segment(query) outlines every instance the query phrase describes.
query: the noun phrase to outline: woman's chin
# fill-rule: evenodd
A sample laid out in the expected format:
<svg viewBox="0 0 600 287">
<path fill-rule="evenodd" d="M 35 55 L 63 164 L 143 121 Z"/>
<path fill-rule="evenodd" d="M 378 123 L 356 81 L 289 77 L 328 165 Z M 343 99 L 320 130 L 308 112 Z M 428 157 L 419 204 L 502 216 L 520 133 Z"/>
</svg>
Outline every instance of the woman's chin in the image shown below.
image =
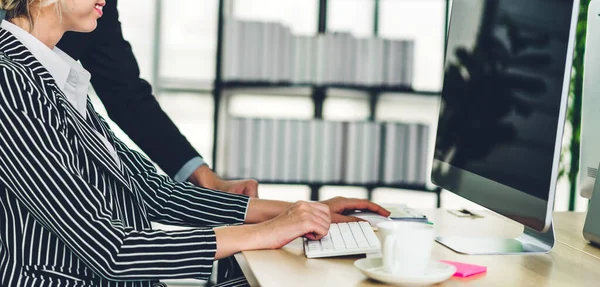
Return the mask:
<svg viewBox="0 0 600 287">
<path fill-rule="evenodd" d="M 97 26 L 97 22 L 95 19 L 93 22 L 91 21 L 88 23 L 82 23 L 76 27 L 72 29 L 70 29 L 71 31 L 78 32 L 86 33 L 91 32 L 95 30 Z"/>
</svg>

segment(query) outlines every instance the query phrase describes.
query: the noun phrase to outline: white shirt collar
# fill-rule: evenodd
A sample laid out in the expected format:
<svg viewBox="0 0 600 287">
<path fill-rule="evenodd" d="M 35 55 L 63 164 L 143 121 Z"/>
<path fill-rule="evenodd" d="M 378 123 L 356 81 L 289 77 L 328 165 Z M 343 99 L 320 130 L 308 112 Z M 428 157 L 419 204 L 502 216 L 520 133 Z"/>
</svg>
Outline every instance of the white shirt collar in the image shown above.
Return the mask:
<svg viewBox="0 0 600 287">
<path fill-rule="evenodd" d="M 90 73 L 86 70 L 77 62 L 57 47 L 52 50 L 32 35 L 15 25 L 7 21 L 3 20 L 0 25 L 0 27 L 12 33 L 32 54 L 48 71 L 54 79 L 58 87 L 62 90 L 70 104 L 85 118 L 87 114 L 87 93 L 91 77 Z M 99 139 L 103 142 L 117 164 L 120 165 L 120 159 L 115 149 L 107 139 L 98 132 L 94 130 Z"/>
<path fill-rule="evenodd" d="M 66 82 L 71 67 L 53 51 L 32 35 L 21 28 L 5 20 L 3 20 L 0 26 L 4 29 L 12 33 L 33 55 L 48 71 L 54 79 L 59 87 L 63 87 Z"/>
<path fill-rule="evenodd" d="M 87 91 L 91 77 L 89 73 L 77 62 L 57 47 L 52 50 L 32 35 L 21 28 L 7 21 L 2 20 L 0 27 L 12 33 L 32 54 L 48 71 L 55 81 L 57 85 L 65 94 L 69 102 L 74 106 L 77 111 L 85 117 L 86 115 L 87 95 Z"/>
</svg>

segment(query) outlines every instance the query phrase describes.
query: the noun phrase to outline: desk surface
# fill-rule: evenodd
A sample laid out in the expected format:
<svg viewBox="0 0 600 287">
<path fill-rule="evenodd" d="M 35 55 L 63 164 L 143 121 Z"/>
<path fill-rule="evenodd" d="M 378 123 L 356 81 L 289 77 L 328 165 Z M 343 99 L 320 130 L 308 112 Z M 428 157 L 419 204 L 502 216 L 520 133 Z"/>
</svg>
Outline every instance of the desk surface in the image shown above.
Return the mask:
<svg viewBox="0 0 600 287">
<path fill-rule="evenodd" d="M 558 235 L 558 240 L 562 243 L 571 247 L 589 254 L 589 255 L 594 256 L 600 259 L 600 248 L 591 245 L 583 236 L 583 229 L 586 217 L 586 213 L 580 212 L 563 212 L 561 213 L 555 213 L 554 218 L 556 232 Z"/>
<path fill-rule="evenodd" d="M 436 260 L 448 260 L 488 266 L 488 272 L 474 278 L 466 279 L 453 278 L 436 286 L 592 286 L 600 283 L 600 250 L 588 244 L 581 235 L 585 213 L 558 213 L 554 215 L 558 242 L 550 254 L 536 255 L 471 256 L 458 254 L 436 243 L 431 257 Z M 304 255 L 301 238 L 278 250 L 256 251 L 244 252 L 236 256 L 250 282 L 263 286 L 386 286 L 384 284 L 369 280 L 352 263 L 363 256 L 320 259 L 307 259 Z M 523 227 L 488 212 L 482 212 L 485 218 L 477 219 L 458 218 L 443 210 L 424 211 L 435 224 L 438 235 L 489 236 L 514 237 L 522 231 Z"/>
</svg>

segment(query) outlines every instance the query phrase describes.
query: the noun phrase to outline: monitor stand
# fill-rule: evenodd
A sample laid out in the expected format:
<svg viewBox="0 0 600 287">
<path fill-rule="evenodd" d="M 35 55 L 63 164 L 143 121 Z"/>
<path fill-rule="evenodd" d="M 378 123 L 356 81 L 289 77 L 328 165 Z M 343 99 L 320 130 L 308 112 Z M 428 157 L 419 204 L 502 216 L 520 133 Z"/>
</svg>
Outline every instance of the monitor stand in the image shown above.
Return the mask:
<svg viewBox="0 0 600 287">
<path fill-rule="evenodd" d="M 555 241 L 553 224 L 552 223 L 546 232 L 540 232 L 525 226 L 525 230 L 521 235 L 513 239 L 509 238 L 479 237 L 463 237 L 457 236 L 437 237 L 436 241 L 454 251 L 462 254 L 475 255 L 521 254 L 533 254 L 548 253 L 554 247 Z"/>
</svg>

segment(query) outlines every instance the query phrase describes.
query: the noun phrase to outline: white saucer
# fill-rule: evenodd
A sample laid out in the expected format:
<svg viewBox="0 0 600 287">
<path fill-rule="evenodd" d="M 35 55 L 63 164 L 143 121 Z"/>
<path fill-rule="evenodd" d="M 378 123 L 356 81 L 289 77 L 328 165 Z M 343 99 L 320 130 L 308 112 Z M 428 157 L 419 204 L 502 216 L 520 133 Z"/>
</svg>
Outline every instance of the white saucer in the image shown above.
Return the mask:
<svg viewBox="0 0 600 287">
<path fill-rule="evenodd" d="M 382 262 L 382 258 L 363 258 L 354 262 L 354 266 L 361 270 L 367 277 L 386 283 L 404 286 L 423 286 L 432 285 L 446 280 L 452 276 L 456 271 L 456 267 L 451 265 L 436 261 L 431 261 L 425 275 L 419 276 L 393 275 L 383 270 Z"/>
</svg>

